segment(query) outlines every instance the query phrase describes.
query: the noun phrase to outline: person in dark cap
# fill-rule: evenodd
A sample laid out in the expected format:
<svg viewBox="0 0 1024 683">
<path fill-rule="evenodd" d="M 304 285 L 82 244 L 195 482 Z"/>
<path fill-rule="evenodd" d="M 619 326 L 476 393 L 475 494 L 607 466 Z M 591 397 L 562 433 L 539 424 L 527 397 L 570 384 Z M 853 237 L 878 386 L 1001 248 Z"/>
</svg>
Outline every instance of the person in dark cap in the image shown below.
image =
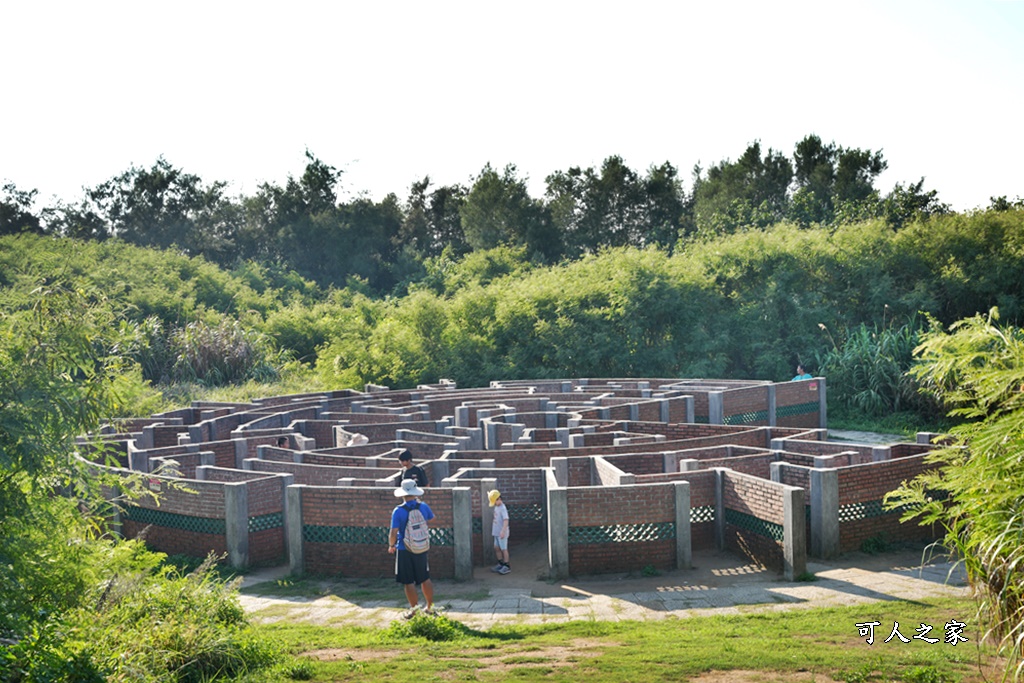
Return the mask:
<svg viewBox="0 0 1024 683">
<path fill-rule="evenodd" d="M 417 465 L 413 464 L 412 455 L 409 450 L 403 449 L 398 457 L 401 465 L 404 469 L 402 473 L 402 479 L 414 479 L 420 488 L 429 487 L 428 478 L 423 468 Z"/>
</svg>

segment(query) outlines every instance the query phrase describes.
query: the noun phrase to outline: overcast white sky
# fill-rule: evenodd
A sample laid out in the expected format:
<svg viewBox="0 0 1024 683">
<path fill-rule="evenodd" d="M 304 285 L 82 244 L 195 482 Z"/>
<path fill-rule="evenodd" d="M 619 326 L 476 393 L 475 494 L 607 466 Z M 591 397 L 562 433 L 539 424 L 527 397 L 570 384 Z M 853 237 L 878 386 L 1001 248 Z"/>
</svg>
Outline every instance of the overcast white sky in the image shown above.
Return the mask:
<svg viewBox="0 0 1024 683">
<path fill-rule="evenodd" d="M 890 166 L 877 183 L 882 190 L 926 177 L 925 187 L 959 210 L 988 205 L 989 196 L 1024 197 L 1024 0 L 691 1 L 570 2 L 557 0 L 392 2 L 275 2 L 220 0 L 162 2 L 0 1 L 2 84 L 0 108 L 0 178 L 39 192 L 39 203 L 70 199 L 135 165 L 149 167 L 160 157 L 208 182 L 229 181 L 231 194 L 254 192 L 261 181 L 280 183 L 303 170 L 305 149 L 344 171 L 340 195 L 407 196 L 410 183 L 429 174 L 436 184 L 468 183 L 485 165 L 515 164 L 537 198 L 543 195 L 545 175 L 574 166 L 595 166 L 614 153 L 639 172 L 667 160 L 679 168 L 689 192 L 691 167 L 737 158 L 752 140 L 790 155 L 796 142 L 811 132 L 843 146 L 882 150 Z"/>
</svg>

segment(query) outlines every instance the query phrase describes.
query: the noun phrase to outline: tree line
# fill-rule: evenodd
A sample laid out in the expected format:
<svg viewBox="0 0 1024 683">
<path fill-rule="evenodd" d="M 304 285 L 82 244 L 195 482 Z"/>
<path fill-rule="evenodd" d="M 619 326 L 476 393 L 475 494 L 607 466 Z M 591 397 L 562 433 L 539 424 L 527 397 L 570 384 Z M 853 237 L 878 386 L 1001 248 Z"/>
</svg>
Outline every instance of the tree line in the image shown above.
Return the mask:
<svg viewBox="0 0 1024 683">
<path fill-rule="evenodd" d="M 639 173 L 612 155 L 597 168 L 574 167 L 548 175 L 543 198 L 532 197 L 514 164 L 498 170 L 488 164 L 466 185 L 434 185 L 429 176 L 414 182 L 403 200 L 393 193 L 378 202 L 363 196 L 340 202 L 338 192 L 343 172 L 307 151 L 304 172 L 281 183 L 263 182 L 252 195 L 229 196 L 226 181 L 208 182 L 159 158 L 150 168 L 134 167 L 84 192 L 84 197 L 37 209 L 37 190 L 22 190 L 9 181 L 0 195 L 0 234 L 36 233 L 101 241 L 116 238 L 138 246 L 175 249 L 229 268 L 250 261 L 295 272 L 325 287 L 358 286 L 375 295 L 398 292 L 427 273 L 430 259 L 452 258 L 502 245 L 521 247 L 535 263 L 551 264 L 614 247 L 660 247 L 671 251 L 691 238 L 729 234 L 748 227 L 762 228 L 785 220 L 806 227 L 881 218 L 896 230 L 915 217 L 946 213 L 950 210 L 923 181 L 899 185 L 883 196 L 874 183 L 887 164 L 882 152 L 843 147 L 810 134 L 796 144 L 791 157 L 753 141 L 739 158 L 693 169 L 690 191 L 685 190 L 678 168 L 668 161 Z"/>
</svg>

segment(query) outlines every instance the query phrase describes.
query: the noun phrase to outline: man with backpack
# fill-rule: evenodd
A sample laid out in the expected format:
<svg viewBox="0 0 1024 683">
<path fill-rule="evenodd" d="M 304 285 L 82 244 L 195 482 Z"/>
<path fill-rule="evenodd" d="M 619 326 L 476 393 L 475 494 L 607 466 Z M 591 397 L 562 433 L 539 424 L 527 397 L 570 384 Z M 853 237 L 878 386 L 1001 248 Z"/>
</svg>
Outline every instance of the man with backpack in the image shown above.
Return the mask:
<svg viewBox="0 0 1024 683">
<path fill-rule="evenodd" d="M 402 616 L 407 620 L 416 614 L 418 606 L 417 586 L 421 588 L 426 605 L 425 614 L 434 615 L 432 584 L 429 575 L 428 553 L 429 547 L 429 528 L 427 522 L 435 516 L 427 504 L 416 499 L 425 493 L 413 479 L 405 479 L 394 491 L 394 496 L 403 498 L 403 503 L 393 510 L 391 520 L 388 553 L 396 555 L 396 581 L 404 586 L 405 593 L 410 607 Z"/>
</svg>

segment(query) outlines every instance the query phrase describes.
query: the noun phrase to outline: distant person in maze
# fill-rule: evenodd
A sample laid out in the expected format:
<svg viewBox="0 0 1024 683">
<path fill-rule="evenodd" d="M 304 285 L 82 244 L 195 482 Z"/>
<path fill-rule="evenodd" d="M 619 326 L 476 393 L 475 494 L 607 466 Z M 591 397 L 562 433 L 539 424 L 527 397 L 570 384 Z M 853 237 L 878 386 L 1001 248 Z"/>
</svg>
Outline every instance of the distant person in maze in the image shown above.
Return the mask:
<svg viewBox="0 0 1024 683">
<path fill-rule="evenodd" d="M 810 380 L 814 377 L 808 372 L 803 364 L 798 364 L 796 368 L 796 376 L 793 377 L 792 381 Z"/>
<path fill-rule="evenodd" d="M 402 473 L 402 479 L 414 479 L 416 483 L 419 487 L 429 487 L 428 478 L 423 468 L 413 463 L 412 455 L 409 450 L 405 449 L 398 456 L 399 461 L 404 470 Z"/>
</svg>

